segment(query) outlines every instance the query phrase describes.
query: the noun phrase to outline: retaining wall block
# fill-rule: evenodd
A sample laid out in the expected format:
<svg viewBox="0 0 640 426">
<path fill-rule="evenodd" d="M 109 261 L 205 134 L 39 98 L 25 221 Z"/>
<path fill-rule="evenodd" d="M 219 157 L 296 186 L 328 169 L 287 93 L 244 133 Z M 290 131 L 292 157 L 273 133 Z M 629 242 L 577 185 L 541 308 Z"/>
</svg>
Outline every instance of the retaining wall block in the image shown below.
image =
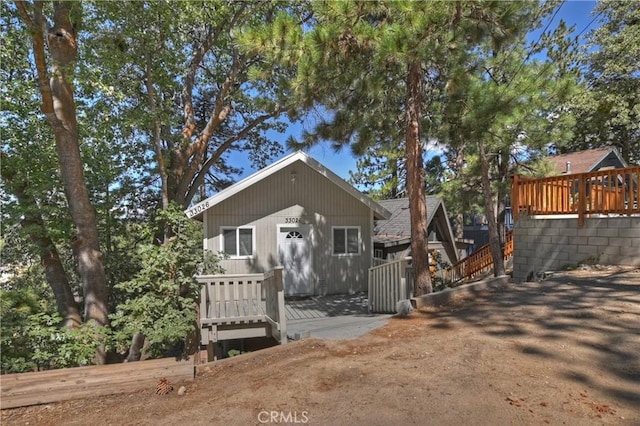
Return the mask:
<svg viewBox="0 0 640 426">
<path fill-rule="evenodd" d="M 619 228 L 601 228 L 597 230 L 597 236 L 600 237 L 618 237 L 619 235 Z"/>
<path fill-rule="evenodd" d="M 589 237 L 588 242 L 589 245 L 594 246 L 608 246 L 609 244 L 609 239 L 605 237 Z"/>
</svg>

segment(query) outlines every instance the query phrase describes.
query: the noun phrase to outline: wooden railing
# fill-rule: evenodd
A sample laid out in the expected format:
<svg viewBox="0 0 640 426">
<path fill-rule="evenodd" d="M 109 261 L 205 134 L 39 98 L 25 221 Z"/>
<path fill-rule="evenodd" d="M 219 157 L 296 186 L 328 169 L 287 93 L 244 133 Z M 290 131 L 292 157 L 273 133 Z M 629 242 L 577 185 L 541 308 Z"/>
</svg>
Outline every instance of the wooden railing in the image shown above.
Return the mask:
<svg viewBox="0 0 640 426">
<path fill-rule="evenodd" d="M 265 274 L 263 284 L 263 289 L 265 293 L 265 307 L 266 319 L 272 326 L 271 330 L 272 336 L 281 343 L 287 343 L 285 302 L 283 283 L 283 266 L 273 268 L 273 270 Z"/>
<path fill-rule="evenodd" d="M 578 214 L 578 226 L 583 226 L 586 215 L 601 214 L 640 214 L 640 167 L 635 166 L 626 168 L 605 170 L 588 173 L 572 174 L 541 178 L 528 178 L 516 175 L 513 179 L 511 201 L 514 220 L 522 213 L 542 215 L 555 215 Z"/>
<path fill-rule="evenodd" d="M 223 340 L 272 336 L 281 343 L 286 343 L 286 321 L 282 275 L 282 267 L 277 267 L 272 271 L 265 274 L 225 275 L 209 275 L 197 276 L 196 280 L 202 284 L 199 310 L 200 314 L 199 319 L 202 345 L 207 345 Z"/>
<path fill-rule="evenodd" d="M 471 254 L 449 268 L 445 272 L 445 278 L 452 283 L 456 283 L 460 281 L 474 278 L 493 268 L 493 258 L 491 254 L 490 245 L 486 244 Z M 507 231 L 505 234 L 504 260 L 509 259 L 513 254 L 513 231 Z"/>
<path fill-rule="evenodd" d="M 389 261 L 388 259 L 378 258 L 374 257 L 373 259 L 372 257 L 372 267 L 383 265 L 389 263 Z"/>
<path fill-rule="evenodd" d="M 407 277 L 410 272 L 410 267 L 411 257 L 400 259 L 369 268 L 368 283 L 368 300 L 370 312 L 383 313 L 395 313 L 397 302 L 401 300 L 405 300 L 412 297 L 413 285 Z"/>
</svg>

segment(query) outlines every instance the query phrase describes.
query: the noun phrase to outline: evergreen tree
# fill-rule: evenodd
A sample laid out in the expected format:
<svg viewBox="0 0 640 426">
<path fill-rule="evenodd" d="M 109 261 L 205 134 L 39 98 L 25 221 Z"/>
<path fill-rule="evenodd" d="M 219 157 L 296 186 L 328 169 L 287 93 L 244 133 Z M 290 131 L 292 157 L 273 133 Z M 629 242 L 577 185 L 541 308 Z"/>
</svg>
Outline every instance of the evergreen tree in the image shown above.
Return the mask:
<svg viewBox="0 0 640 426">
<path fill-rule="evenodd" d="M 516 163 L 538 157 L 553 143 L 560 143 L 569 137 L 568 130 L 573 123 L 571 115 L 563 111 L 561 105 L 572 93 L 575 83 L 575 76 L 555 66 L 553 62 L 543 62 L 530 59 L 531 54 L 539 48 L 537 42 L 527 48 L 525 36 L 550 10 L 548 5 L 539 6 L 536 2 L 529 3 L 519 2 L 518 8 L 514 9 L 508 37 L 490 39 L 474 52 L 466 66 L 468 71 L 451 84 L 450 99 L 454 103 L 446 109 L 448 116 L 445 120 L 448 127 L 444 132 L 453 141 L 451 145 L 463 149 L 465 176 L 472 175 L 481 190 L 483 208 L 488 224 L 490 248 L 494 262 L 494 275 L 501 275 L 505 273 L 503 257 L 505 226 L 505 210 L 510 187 L 510 178 Z M 571 45 L 562 42 L 569 31 L 562 23 L 553 33 L 545 36 L 553 48 L 567 48 Z M 459 104 L 457 99 L 465 99 Z"/>
<path fill-rule="evenodd" d="M 428 262 L 423 145 L 435 131 L 437 105 L 443 81 L 447 79 L 448 65 L 466 57 L 481 40 L 490 35 L 499 36 L 504 21 L 511 18 L 512 5 L 505 3 L 482 4 L 473 2 L 312 2 L 315 20 L 313 28 L 305 34 L 305 51 L 299 62 L 297 94 L 309 105 L 318 100 L 331 114 L 305 137 L 307 145 L 321 139 L 328 139 L 351 145 L 356 152 L 362 152 L 382 139 L 404 143 L 404 165 L 406 172 L 406 192 L 409 199 L 415 279 L 414 294 L 418 295 L 432 291 Z M 400 130 L 403 138 L 396 138 Z"/>
<path fill-rule="evenodd" d="M 598 3 L 594 11 L 601 25 L 589 33 L 579 65 L 584 72 L 583 79 L 584 89 L 566 105 L 576 114 L 579 125 L 575 127 L 575 135 L 570 144 L 559 148 L 559 152 L 569 152 L 610 145 L 618 147 L 624 159 L 631 164 L 640 164 L 640 60 L 640 9 L 636 2 L 604 0 Z"/>
</svg>

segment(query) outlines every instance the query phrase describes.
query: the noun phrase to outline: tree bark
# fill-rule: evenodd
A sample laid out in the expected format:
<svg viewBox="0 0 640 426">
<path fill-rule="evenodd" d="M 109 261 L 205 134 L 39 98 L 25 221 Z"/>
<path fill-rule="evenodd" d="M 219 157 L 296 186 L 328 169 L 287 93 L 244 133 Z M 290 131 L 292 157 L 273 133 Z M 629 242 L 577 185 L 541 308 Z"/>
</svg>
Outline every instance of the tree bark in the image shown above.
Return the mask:
<svg viewBox="0 0 640 426">
<path fill-rule="evenodd" d="M 76 111 L 73 91 L 68 74 L 72 69 L 77 53 L 76 29 L 71 19 L 72 8 L 80 6 L 74 2 L 54 1 L 54 12 L 53 27 L 47 31 L 47 43 L 52 61 L 50 75 L 47 70 L 43 32 L 45 22 L 42 13 L 42 3 L 38 2 L 34 4 L 33 18 L 29 16 L 25 5 L 22 1 L 17 4 L 24 22 L 32 26 L 32 39 L 41 95 L 43 100 L 42 110 L 53 129 L 63 185 L 70 212 L 77 232 L 72 241 L 71 246 L 76 259 L 83 289 L 84 305 L 84 320 L 99 326 L 108 326 L 108 296 L 106 276 L 100 248 L 96 214 L 89 197 L 89 193 L 85 183 L 82 160 L 79 146 Z M 105 364 L 105 356 L 104 349 L 101 345 L 97 352 L 95 360 L 97 364 Z"/>
<path fill-rule="evenodd" d="M 412 262 L 414 274 L 414 297 L 432 292 L 432 286 L 429 265 L 429 260 L 427 236 L 427 219 L 426 202 L 424 192 L 424 179 L 423 152 L 420 137 L 420 122 L 422 118 L 422 112 L 423 74 L 420 62 L 414 61 L 409 64 L 407 82 L 405 144 L 406 153 L 407 185 L 411 226 L 411 240 Z"/>
<path fill-rule="evenodd" d="M 484 202 L 485 212 L 488 224 L 489 239 L 490 251 L 492 255 L 494 268 L 494 276 L 498 276 L 505 275 L 505 268 L 504 263 L 503 250 L 497 224 L 495 210 L 493 205 L 494 201 L 491 189 L 489 163 L 486 156 L 485 147 L 483 142 L 478 142 L 481 167 L 481 183 Z"/>
<path fill-rule="evenodd" d="M 28 234 L 30 239 L 38 248 L 40 260 L 44 270 L 46 279 L 53 292 L 58 312 L 62 316 L 64 327 L 75 328 L 82 323 L 79 306 L 76 302 L 58 252 L 54 243 L 51 239 L 37 205 L 33 197 L 29 195 L 29 183 L 22 181 L 16 181 L 15 173 L 4 164 L 2 168 L 2 177 L 11 193 L 16 197 L 19 203 L 24 209 L 24 217 L 21 221 L 21 226 Z M 5 155 L 1 155 L 4 163 L 6 159 Z"/>
</svg>

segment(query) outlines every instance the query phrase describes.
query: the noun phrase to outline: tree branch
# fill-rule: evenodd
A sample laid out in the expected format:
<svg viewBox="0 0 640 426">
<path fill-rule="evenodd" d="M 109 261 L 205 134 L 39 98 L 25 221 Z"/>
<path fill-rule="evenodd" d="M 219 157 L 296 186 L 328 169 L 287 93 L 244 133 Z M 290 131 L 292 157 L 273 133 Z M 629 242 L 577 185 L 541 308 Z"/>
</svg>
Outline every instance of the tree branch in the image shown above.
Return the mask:
<svg viewBox="0 0 640 426">
<path fill-rule="evenodd" d="M 255 128 L 269 119 L 277 116 L 287 108 L 278 106 L 273 112 L 261 116 L 257 118 L 235 135 L 225 140 L 210 158 L 209 158 L 200 166 L 199 162 L 192 161 L 188 172 L 195 176 L 190 183 L 185 201 L 188 205 L 195 195 L 197 190 L 203 183 L 207 172 L 221 157 L 228 148 L 235 142 L 244 138 Z"/>
</svg>

